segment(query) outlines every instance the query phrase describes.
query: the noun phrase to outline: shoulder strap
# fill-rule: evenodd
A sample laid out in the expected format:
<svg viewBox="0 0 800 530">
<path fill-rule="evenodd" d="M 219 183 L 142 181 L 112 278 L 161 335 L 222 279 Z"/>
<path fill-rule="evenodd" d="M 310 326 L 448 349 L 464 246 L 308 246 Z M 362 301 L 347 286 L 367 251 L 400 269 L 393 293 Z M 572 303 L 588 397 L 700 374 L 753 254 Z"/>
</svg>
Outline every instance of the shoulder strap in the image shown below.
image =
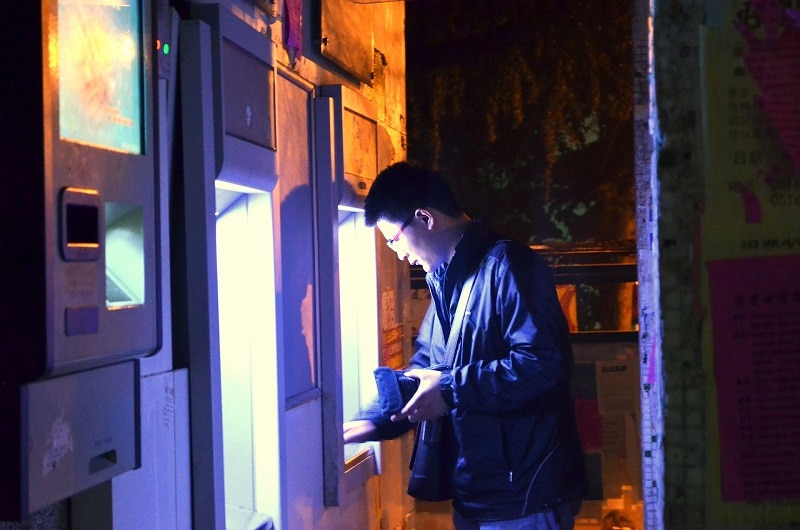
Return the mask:
<svg viewBox="0 0 800 530">
<path fill-rule="evenodd" d="M 445 365 L 452 366 L 455 356 L 457 344 L 463 328 L 463 322 L 473 287 L 475 278 L 477 274 L 477 269 L 467 278 L 461 290 L 453 321 L 446 344 L 445 361 Z"/>
</svg>

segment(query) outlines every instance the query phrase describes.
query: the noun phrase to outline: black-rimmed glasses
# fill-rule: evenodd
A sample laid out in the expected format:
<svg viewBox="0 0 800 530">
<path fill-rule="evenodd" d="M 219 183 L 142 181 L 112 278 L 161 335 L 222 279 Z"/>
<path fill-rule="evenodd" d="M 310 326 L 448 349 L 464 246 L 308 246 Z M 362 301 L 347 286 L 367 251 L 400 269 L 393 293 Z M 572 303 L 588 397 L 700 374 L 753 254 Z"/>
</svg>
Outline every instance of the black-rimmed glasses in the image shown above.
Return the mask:
<svg viewBox="0 0 800 530">
<path fill-rule="evenodd" d="M 396 244 L 405 228 L 407 228 L 411 223 L 413 219 L 414 215 L 408 217 L 406 221 L 402 224 L 395 236 L 390 239 L 386 240 L 387 245 L 391 248 Z"/>
</svg>

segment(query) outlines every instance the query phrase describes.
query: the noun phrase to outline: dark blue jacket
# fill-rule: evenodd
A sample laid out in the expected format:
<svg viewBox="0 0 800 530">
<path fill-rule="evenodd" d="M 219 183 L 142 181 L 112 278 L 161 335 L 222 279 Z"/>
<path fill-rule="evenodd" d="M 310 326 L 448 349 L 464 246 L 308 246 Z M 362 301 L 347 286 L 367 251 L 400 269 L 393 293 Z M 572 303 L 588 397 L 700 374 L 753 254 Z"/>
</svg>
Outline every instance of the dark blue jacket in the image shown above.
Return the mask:
<svg viewBox="0 0 800 530">
<path fill-rule="evenodd" d="M 570 383 L 573 357 L 566 320 L 558 301 L 551 271 L 542 258 L 523 244 L 493 236 L 483 223 L 475 221 L 459 243 L 452 261 L 426 276 L 433 300 L 420 328 L 411 367 L 427 367 L 444 361 L 444 337 L 448 334 L 463 283 L 471 272 L 478 269 L 460 343 L 451 371 L 442 374 L 441 387 L 445 400 L 450 406 L 458 447 L 458 457 L 454 477 L 453 506 L 466 518 L 485 521 L 520 518 L 563 501 L 574 500 L 586 495 L 586 480 L 584 459 L 571 400 Z M 393 424 L 388 418 L 372 416 L 382 438 L 395 437 L 410 424 Z"/>
</svg>

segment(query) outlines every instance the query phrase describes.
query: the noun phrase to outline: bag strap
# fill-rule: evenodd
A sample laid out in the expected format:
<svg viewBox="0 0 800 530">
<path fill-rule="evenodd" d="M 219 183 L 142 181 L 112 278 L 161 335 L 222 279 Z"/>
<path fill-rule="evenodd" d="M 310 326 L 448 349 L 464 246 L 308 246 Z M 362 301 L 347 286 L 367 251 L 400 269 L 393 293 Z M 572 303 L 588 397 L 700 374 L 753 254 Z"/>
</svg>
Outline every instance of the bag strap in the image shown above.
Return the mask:
<svg viewBox="0 0 800 530">
<path fill-rule="evenodd" d="M 477 274 L 477 269 L 467 278 L 461 290 L 453 322 L 446 343 L 445 364 L 451 367 L 455 358 L 456 349 L 458 342 L 458 338 L 461 334 L 463 326 L 463 322 L 473 287 L 475 278 Z"/>
</svg>

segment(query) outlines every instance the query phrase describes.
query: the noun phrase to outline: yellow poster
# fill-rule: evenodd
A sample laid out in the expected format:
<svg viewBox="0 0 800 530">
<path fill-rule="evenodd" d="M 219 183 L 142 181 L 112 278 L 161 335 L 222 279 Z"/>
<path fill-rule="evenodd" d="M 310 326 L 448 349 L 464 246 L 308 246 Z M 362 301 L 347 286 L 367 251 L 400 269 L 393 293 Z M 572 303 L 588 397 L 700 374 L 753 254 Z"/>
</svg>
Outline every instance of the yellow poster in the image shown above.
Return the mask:
<svg viewBox="0 0 800 530">
<path fill-rule="evenodd" d="M 753 522 L 762 525 L 796 520 L 800 497 L 797 483 L 784 484 L 785 475 L 777 457 L 793 447 L 785 422 L 771 421 L 773 412 L 761 410 L 767 389 L 773 388 L 777 379 L 793 388 L 800 388 L 800 370 L 793 370 L 798 361 L 786 362 L 787 358 L 800 359 L 797 340 L 797 297 L 800 293 L 800 186 L 800 13 L 792 3 L 780 0 L 724 0 L 710 6 L 702 37 L 702 57 L 705 154 L 704 188 L 699 255 L 704 313 L 702 354 L 710 381 L 707 412 L 709 517 L 713 524 Z M 773 337 L 764 333 L 775 334 L 775 340 L 788 340 L 787 347 L 775 346 Z M 760 320 L 768 306 L 770 318 Z M 761 372 L 752 376 L 756 364 Z"/>
<path fill-rule="evenodd" d="M 750 256 L 800 253 L 800 16 L 796 21 L 781 0 L 729 0 L 706 29 L 703 52 L 705 125 L 708 142 L 705 181 L 705 204 L 702 227 L 704 260 Z"/>
</svg>

